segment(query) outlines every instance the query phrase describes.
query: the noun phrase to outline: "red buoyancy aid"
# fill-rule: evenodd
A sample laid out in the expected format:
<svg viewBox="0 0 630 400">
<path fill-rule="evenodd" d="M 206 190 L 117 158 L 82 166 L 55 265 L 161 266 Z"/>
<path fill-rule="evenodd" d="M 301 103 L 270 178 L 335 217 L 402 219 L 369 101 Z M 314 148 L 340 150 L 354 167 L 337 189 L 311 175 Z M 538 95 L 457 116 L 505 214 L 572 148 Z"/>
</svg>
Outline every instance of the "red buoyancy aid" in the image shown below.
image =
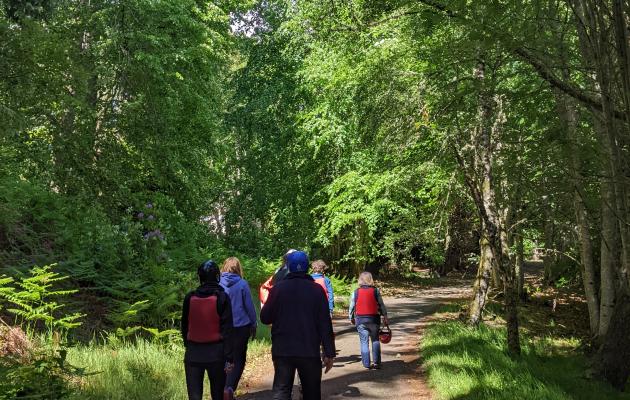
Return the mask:
<svg viewBox="0 0 630 400">
<path fill-rule="evenodd" d="M 329 296 L 328 291 L 324 277 L 320 277 L 314 279 L 316 283 L 320 285 L 323 289 L 326 296 L 326 299 L 329 299 Z"/>
<path fill-rule="evenodd" d="M 379 306 L 378 302 L 376 298 L 376 288 L 372 287 L 365 288 L 358 288 L 355 293 L 355 314 L 358 316 L 379 316 Z"/>
<path fill-rule="evenodd" d="M 270 292 L 273 286 L 273 275 L 272 275 L 260 286 L 259 291 L 259 297 L 261 305 L 262 306 L 266 303 Z"/>
<path fill-rule="evenodd" d="M 198 297 L 194 295 L 190 297 L 190 302 L 188 320 L 188 329 L 187 340 L 192 342 L 201 343 L 207 343 L 218 342 L 222 340 L 220 329 L 220 317 L 217 308 L 217 296 L 213 295 L 208 297 Z"/>
</svg>

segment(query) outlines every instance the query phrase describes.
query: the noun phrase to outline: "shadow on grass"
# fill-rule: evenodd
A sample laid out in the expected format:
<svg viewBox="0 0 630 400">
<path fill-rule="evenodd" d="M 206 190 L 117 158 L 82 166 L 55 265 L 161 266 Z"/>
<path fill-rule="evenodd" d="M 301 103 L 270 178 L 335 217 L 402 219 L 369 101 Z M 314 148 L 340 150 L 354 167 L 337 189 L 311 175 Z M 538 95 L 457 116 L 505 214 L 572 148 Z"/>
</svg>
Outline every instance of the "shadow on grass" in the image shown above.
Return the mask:
<svg viewBox="0 0 630 400">
<path fill-rule="evenodd" d="M 422 346 L 422 355 L 427 368 L 430 383 L 445 399 L 504 399 L 508 400 L 521 399 L 630 399 L 630 394 L 617 392 L 606 384 L 585 378 L 586 360 L 580 355 L 563 351 L 548 353 L 551 344 L 545 342 L 546 350 L 541 350 L 540 343 L 524 339 L 522 356 L 512 360 L 505 351 L 505 330 L 483 327 L 479 329 L 468 328 L 457 322 L 448 322 L 433 325 L 429 329 Z"/>
</svg>

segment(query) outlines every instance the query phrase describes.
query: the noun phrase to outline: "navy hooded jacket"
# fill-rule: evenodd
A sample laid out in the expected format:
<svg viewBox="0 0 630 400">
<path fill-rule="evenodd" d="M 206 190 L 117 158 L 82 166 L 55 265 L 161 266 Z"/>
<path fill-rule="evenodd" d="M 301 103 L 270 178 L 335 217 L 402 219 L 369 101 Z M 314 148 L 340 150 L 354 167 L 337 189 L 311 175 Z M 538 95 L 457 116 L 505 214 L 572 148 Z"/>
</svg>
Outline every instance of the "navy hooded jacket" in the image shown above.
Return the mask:
<svg viewBox="0 0 630 400">
<path fill-rule="evenodd" d="M 305 273 L 290 273 L 281 281 L 277 282 L 271 290 L 267 301 L 261 311 L 260 318 L 263 323 L 272 325 L 272 357 L 320 357 L 320 345 L 323 345 L 324 355 L 331 358 L 335 356 L 335 349 L 333 335 L 332 323 L 329 312 L 328 301 L 324 292 L 311 276 Z"/>
<path fill-rule="evenodd" d="M 242 278 L 237 274 L 229 272 L 221 273 L 220 285 L 224 288 L 230 299 L 234 327 L 241 327 L 250 325 L 255 326 L 257 325 L 257 321 L 256 314 L 249 287 L 247 281 Z"/>
</svg>

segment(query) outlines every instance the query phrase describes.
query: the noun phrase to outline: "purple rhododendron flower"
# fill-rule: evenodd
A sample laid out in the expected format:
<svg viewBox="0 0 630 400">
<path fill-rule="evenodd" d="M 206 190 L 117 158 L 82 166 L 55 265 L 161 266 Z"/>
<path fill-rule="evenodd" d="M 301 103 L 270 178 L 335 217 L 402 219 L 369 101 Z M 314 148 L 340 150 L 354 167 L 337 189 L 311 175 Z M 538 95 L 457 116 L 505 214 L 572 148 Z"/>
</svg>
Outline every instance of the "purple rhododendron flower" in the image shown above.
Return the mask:
<svg viewBox="0 0 630 400">
<path fill-rule="evenodd" d="M 154 215 L 149 215 L 148 218 L 148 220 L 153 221 L 155 219 Z"/>
<path fill-rule="evenodd" d="M 138 218 L 141 219 L 144 217 L 144 213 L 143 212 L 139 212 L 137 215 Z"/>
<path fill-rule="evenodd" d="M 146 204 L 146 208 L 150 209 L 153 208 L 153 204 L 149 202 L 149 203 Z"/>
<path fill-rule="evenodd" d="M 150 231 L 143 235 L 143 238 L 146 240 L 153 238 L 157 238 L 161 240 L 161 241 L 165 240 L 165 236 L 159 229 L 155 229 L 157 230 Z"/>
</svg>

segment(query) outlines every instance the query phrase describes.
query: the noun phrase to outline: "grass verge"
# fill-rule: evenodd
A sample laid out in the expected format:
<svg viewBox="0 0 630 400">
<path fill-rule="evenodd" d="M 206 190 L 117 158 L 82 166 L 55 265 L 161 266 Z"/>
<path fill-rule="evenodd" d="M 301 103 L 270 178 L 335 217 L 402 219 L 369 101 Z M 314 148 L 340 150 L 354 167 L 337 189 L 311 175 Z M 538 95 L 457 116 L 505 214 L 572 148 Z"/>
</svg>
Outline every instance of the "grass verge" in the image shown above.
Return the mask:
<svg viewBox="0 0 630 400">
<path fill-rule="evenodd" d="M 428 376 L 429 383 L 433 388 L 439 399 L 482 399 L 486 400 L 503 399 L 507 400 L 522 399 L 558 400 L 573 399 L 630 399 L 630 394 L 617 392 L 607 385 L 585 378 L 587 363 L 585 358 L 577 353 L 578 340 L 550 337 L 533 339 L 522 335 L 522 356 L 514 360 L 508 357 L 506 350 L 505 329 L 483 326 L 477 329 L 470 328 L 458 321 L 445 321 L 434 323 L 428 327 L 421 343 L 421 349 Z"/>
<path fill-rule="evenodd" d="M 75 382 L 75 392 L 71 399 L 110 400 L 138 400 L 145 399 L 168 400 L 187 400 L 183 362 L 184 348 L 179 344 L 160 344 L 140 339 L 136 341 L 124 342 L 115 346 L 95 344 L 84 345 L 71 348 L 68 354 L 68 361 L 73 365 L 80 366 L 85 369 L 86 376 Z M 248 350 L 248 360 L 252 362 L 269 352 L 269 343 L 265 340 L 256 340 L 250 343 Z M 208 388 L 206 383 L 204 398 L 209 398 Z"/>
</svg>

